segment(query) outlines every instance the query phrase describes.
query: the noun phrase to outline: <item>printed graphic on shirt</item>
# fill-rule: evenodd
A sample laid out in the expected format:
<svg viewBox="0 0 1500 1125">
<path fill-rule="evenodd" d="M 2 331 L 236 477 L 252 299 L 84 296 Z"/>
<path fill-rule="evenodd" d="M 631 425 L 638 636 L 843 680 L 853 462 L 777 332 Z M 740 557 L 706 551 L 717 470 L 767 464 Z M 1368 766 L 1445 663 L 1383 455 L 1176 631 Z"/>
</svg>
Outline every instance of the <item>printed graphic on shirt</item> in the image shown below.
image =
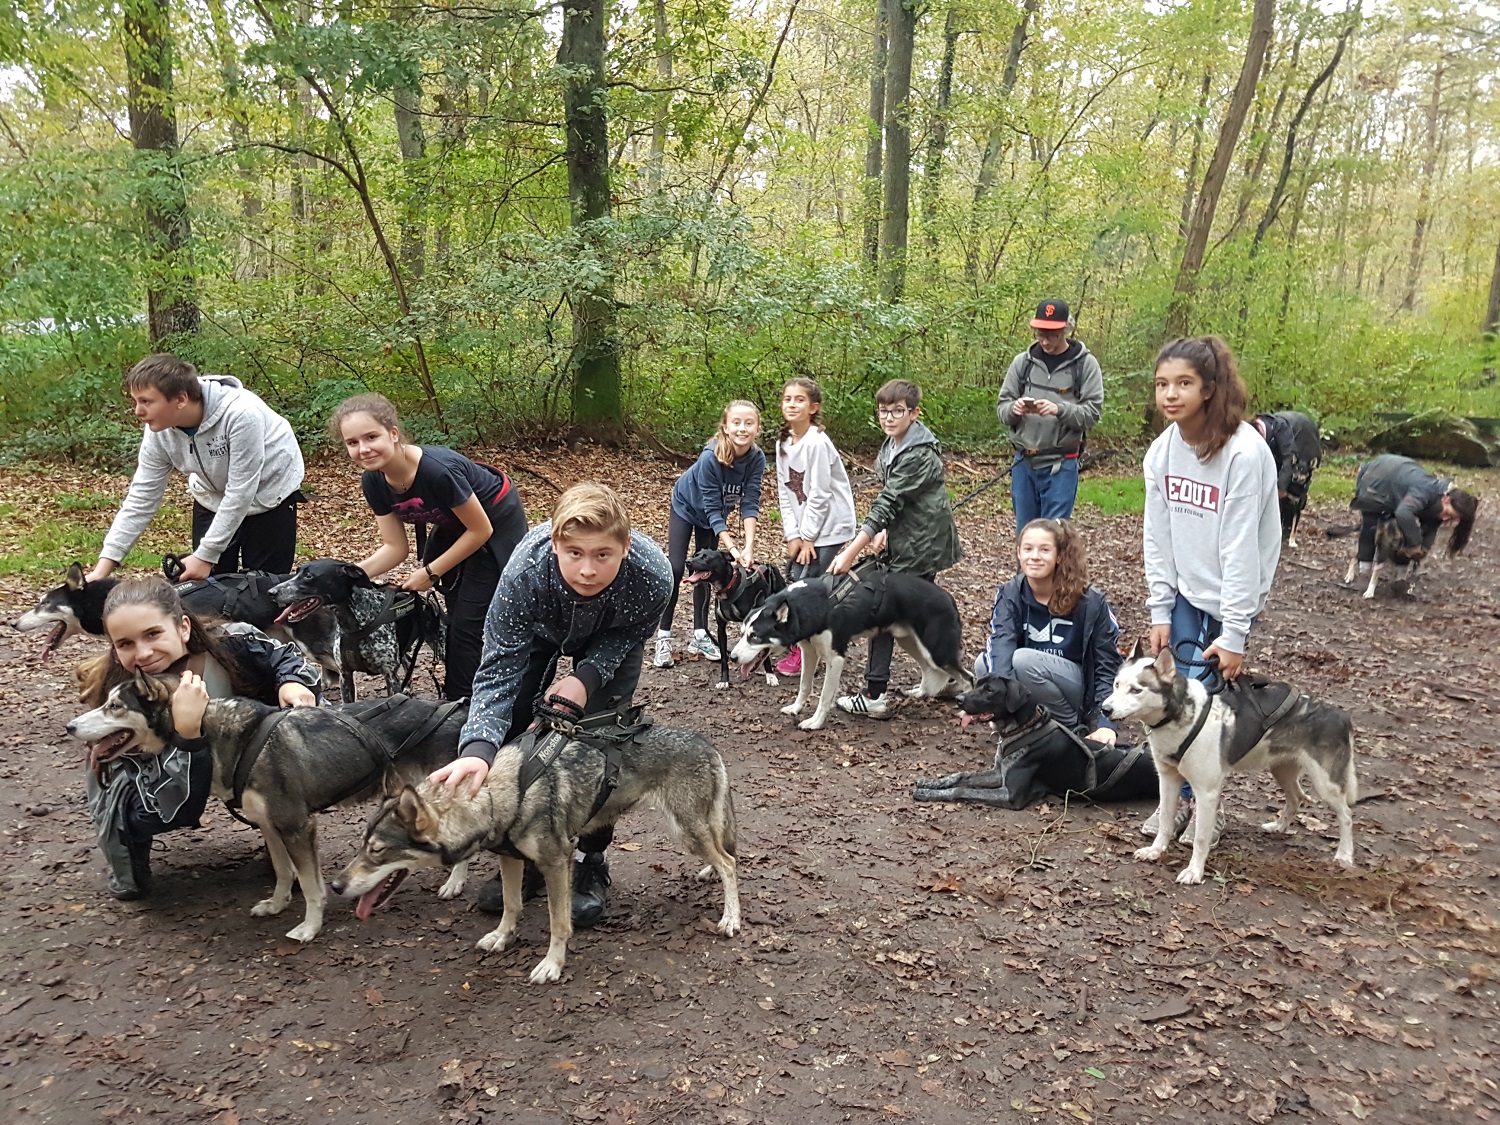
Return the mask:
<svg viewBox="0 0 1500 1125">
<path fill-rule="evenodd" d="M 787 489 L 798 499 L 799 503 L 806 504 L 807 498 L 805 491 L 805 472 L 789 468 L 787 478 Z"/>
<path fill-rule="evenodd" d="M 1070 619 L 1058 618 L 1051 618 L 1043 627 L 1037 628 L 1028 622 L 1024 624 L 1031 644 L 1027 647 L 1041 648 L 1045 646 L 1061 646 L 1065 641 L 1067 634 L 1073 623 Z"/>
<path fill-rule="evenodd" d="M 1168 474 L 1165 478 L 1165 490 L 1168 503 L 1175 503 L 1209 512 L 1218 513 L 1221 493 L 1219 487 L 1183 477 Z"/>
<path fill-rule="evenodd" d="M 440 506 L 429 504 L 423 497 L 414 497 L 394 502 L 390 513 L 404 524 L 429 524 L 460 531 L 464 530 L 464 525 L 451 511 Z"/>
</svg>

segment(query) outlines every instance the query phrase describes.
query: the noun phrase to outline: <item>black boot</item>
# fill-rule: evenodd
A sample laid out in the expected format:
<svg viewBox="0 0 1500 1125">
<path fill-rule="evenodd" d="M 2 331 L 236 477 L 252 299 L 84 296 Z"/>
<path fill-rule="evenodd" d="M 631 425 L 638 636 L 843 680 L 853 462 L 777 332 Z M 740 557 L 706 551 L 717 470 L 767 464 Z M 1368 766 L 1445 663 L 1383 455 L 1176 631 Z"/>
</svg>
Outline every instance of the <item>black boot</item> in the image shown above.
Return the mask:
<svg viewBox="0 0 1500 1125">
<path fill-rule="evenodd" d="M 502 877 L 498 874 L 483 885 L 477 894 L 475 906 L 479 911 L 492 914 L 502 914 L 504 910 Z M 538 868 L 529 859 L 525 864 L 522 885 L 522 903 L 528 902 L 545 892 L 545 882 Z"/>
<path fill-rule="evenodd" d="M 607 901 L 607 889 L 611 882 L 604 854 L 600 852 L 589 853 L 574 867 L 572 895 L 572 923 L 575 930 L 591 928 L 602 919 Z"/>
<path fill-rule="evenodd" d="M 128 879 L 121 872 L 111 871 L 108 878 L 108 887 L 112 896 L 119 901 L 136 901 L 149 894 L 151 881 L 150 860 L 150 838 L 138 839 L 126 837 L 124 841 L 128 855 L 130 872 Z"/>
</svg>

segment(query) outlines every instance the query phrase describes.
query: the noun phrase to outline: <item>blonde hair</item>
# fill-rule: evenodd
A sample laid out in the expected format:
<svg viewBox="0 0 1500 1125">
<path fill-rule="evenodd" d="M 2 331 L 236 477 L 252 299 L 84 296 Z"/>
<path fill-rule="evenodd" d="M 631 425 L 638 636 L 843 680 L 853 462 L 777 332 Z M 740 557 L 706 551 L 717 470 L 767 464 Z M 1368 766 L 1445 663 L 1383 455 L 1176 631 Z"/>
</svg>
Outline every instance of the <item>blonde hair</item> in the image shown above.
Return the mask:
<svg viewBox="0 0 1500 1125">
<path fill-rule="evenodd" d="M 1047 533 L 1052 539 L 1056 550 L 1057 560 L 1053 578 L 1053 590 L 1047 606 L 1048 612 L 1054 616 L 1061 616 L 1071 613 L 1081 599 L 1088 585 L 1087 559 L 1082 539 L 1069 520 L 1038 518 L 1028 522 L 1017 537 L 1017 550 L 1026 533 L 1035 530 Z"/>
<path fill-rule="evenodd" d="M 555 503 L 551 515 L 551 540 L 555 545 L 579 535 L 602 534 L 614 539 L 628 550 L 631 531 L 630 517 L 617 493 L 606 485 L 596 482 L 580 482 L 566 489 Z"/>
<path fill-rule="evenodd" d="M 733 443 L 725 431 L 730 412 L 737 408 L 747 408 L 754 411 L 758 428 L 761 424 L 760 410 L 756 404 L 747 400 L 732 400 L 724 408 L 714 440 L 714 454 L 719 463 L 726 466 L 733 465 L 735 458 Z"/>
</svg>

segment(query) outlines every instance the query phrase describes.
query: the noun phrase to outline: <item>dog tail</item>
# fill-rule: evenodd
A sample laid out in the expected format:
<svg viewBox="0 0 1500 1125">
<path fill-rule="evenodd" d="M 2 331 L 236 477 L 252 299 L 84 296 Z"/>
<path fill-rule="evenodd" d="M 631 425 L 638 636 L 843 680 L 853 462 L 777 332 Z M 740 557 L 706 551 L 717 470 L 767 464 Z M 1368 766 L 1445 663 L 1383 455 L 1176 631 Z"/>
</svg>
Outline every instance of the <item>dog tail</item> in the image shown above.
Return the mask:
<svg viewBox="0 0 1500 1125">
<path fill-rule="evenodd" d="M 1356 534 L 1361 530 L 1362 524 L 1353 524 L 1351 525 L 1332 525 L 1324 528 L 1323 534 L 1329 538 L 1341 538 Z"/>
</svg>

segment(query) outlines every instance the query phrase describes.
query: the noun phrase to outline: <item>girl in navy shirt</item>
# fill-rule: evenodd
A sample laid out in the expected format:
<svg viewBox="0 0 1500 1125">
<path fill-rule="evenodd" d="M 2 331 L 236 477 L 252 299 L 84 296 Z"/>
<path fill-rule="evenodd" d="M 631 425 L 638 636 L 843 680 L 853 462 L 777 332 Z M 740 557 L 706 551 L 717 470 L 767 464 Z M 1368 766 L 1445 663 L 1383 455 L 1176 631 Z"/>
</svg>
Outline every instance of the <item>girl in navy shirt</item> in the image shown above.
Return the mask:
<svg viewBox="0 0 1500 1125">
<path fill-rule="evenodd" d="M 766 458 L 756 444 L 762 426 L 758 408 L 751 402 L 735 399 L 724 408 L 718 433 L 706 446 L 697 462 L 678 479 L 672 493 L 667 556 L 672 570 L 673 587 L 658 631 L 653 664 L 661 668 L 672 667 L 671 626 L 691 536 L 699 550 L 717 547 L 730 551 L 742 566 L 752 565 L 754 541 Z M 688 647 L 712 662 L 720 659 L 719 650 L 707 633 L 708 588 L 698 583 L 693 590 L 694 636 Z M 738 547 L 728 528 L 727 515 L 737 507 L 744 529 L 744 547 Z"/>
<path fill-rule="evenodd" d="M 481 654 L 484 620 L 506 561 L 528 530 L 524 507 L 510 480 L 497 468 L 477 463 L 445 447 L 408 444 L 403 440 L 395 407 L 381 394 L 363 394 L 346 400 L 335 410 L 328 427 L 362 471 L 361 486 L 375 518 L 382 545 L 358 565 L 373 579 L 391 571 L 409 556 L 406 524 L 429 528 L 417 568 L 400 584 L 402 589 L 421 592 L 441 587 L 448 611 L 444 693 L 450 701 L 469 697 Z"/>
</svg>

